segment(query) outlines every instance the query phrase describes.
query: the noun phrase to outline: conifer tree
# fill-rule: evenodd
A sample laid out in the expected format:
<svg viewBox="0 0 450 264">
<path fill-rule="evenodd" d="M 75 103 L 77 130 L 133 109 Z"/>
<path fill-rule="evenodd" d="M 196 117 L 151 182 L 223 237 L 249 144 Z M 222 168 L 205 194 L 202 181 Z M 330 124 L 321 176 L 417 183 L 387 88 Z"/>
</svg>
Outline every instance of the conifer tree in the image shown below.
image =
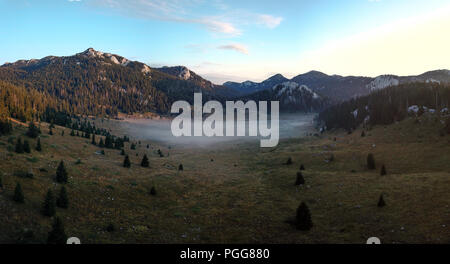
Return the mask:
<svg viewBox="0 0 450 264">
<path fill-rule="evenodd" d="M 292 163 L 292 159 L 293 158 L 289 157 L 286 163 L 286 165 L 291 165 L 293 162 Z"/>
<path fill-rule="evenodd" d="M 49 130 L 49 135 L 53 135 L 53 132 L 51 127 Z"/>
<path fill-rule="evenodd" d="M 4 188 L 3 187 L 2 177 L 0 174 L 0 189 Z"/>
<path fill-rule="evenodd" d="M 154 196 L 156 195 L 156 190 L 154 186 L 153 185 L 150 191 L 150 194 Z"/>
<path fill-rule="evenodd" d="M 20 183 L 17 183 L 16 187 L 15 188 L 13 199 L 16 202 L 20 203 L 24 203 L 24 196 Z"/>
<path fill-rule="evenodd" d="M 56 181 L 59 183 L 67 183 L 68 179 L 68 174 L 65 167 L 64 162 L 63 163 L 62 159 L 57 168 L 56 175 Z"/>
<path fill-rule="evenodd" d="M 303 164 L 302 165 L 301 163 L 300 170 L 305 170 L 305 168 Z"/>
<path fill-rule="evenodd" d="M 365 137 L 365 132 L 364 129 L 361 133 L 361 137 Z"/>
<path fill-rule="evenodd" d="M 19 137 L 16 142 L 15 151 L 17 153 L 24 153 L 22 141 L 20 137 Z"/>
<path fill-rule="evenodd" d="M 123 167 L 128 168 L 132 167 L 131 166 L 131 163 L 128 155 L 126 155 L 123 163 Z"/>
<path fill-rule="evenodd" d="M 297 176 L 296 180 L 295 185 L 303 185 L 305 182 L 304 178 L 301 172 L 297 172 Z"/>
<path fill-rule="evenodd" d="M 70 135 L 71 136 L 75 136 L 74 128 L 73 130 L 72 128 Z"/>
<path fill-rule="evenodd" d="M 145 153 L 141 162 L 141 166 L 144 167 L 149 167 L 149 162 L 148 158 L 146 154 Z"/>
<path fill-rule="evenodd" d="M 379 200 L 377 206 L 380 207 L 384 207 L 386 204 L 384 200 L 382 193 L 379 198 Z"/>
<path fill-rule="evenodd" d="M 62 130 L 61 135 L 62 136 L 64 136 L 64 130 Z"/>
<path fill-rule="evenodd" d="M 308 206 L 305 204 L 307 203 L 302 202 L 298 208 L 297 210 L 296 217 L 296 221 L 297 229 L 302 230 L 309 230 L 312 228 L 313 224 L 311 219 L 311 215 Z"/>
<path fill-rule="evenodd" d="M 50 217 L 54 216 L 56 212 L 55 203 L 55 199 L 52 191 L 49 189 L 45 197 L 45 200 L 44 200 L 42 212 L 44 216 L 46 216 Z"/>
<path fill-rule="evenodd" d="M 181 164 L 179 164 L 178 170 L 181 171 L 183 171 L 183 165 Z"/>
<path fill-rule="evenodd" d="M 66 244 L 67 242 L 67 236 L 64 229 L 64 226 L 61 219 L 59 217 L 55 217 L 55 219 L 52 225 L 52 230 L 49 232 L 47 242 L 49 244 Z"/>
<path fill-rule="evenodd" d="M 92 135 L 92 139 L 91 143 L 92 145 L 96 145 L 95 134 Z"/>
<path fill-rule="evenodd" d="M 27 136 L 31 138 L 35 138 L 39 135 L 40 131 L 40 129 L 34 124 L 35 123 L 31 121 L 29 124 L 28 129 L 26 133 Z"/>
<path fill-rule="evenodd" d="M 136 148 L 136 144 L 135 143 L 131 143 L 130 149 L 133 150 L 137 149 Z"/>
<path fill-rule="evenodd" d="M 103 148 L 104 147 L 104 143 L 102 138 L 100 138 L 99 145 L 99 147 Z"/>
<path fill-rule="evenodd" d="M 374 157 L 375 156 L 371 153 L 369 153 L 367 157 L 367 166 L 369 170 L 374 170 L 376 167 Z"/>
<path fill-rule="evenodd" d="M 68 208 L 69 203 L 66 188 L 63 186 L 62 186 L 57 200 L 56 203 L 58 207 L 63 208 Z"/>
<path fill-rule="evenodd" d="M 23 147 L 23 151 L 27 153 L 30 153 L 31 151 L 30 146 L 28 140 L 25 139 L 24 142 Z"/>
<path fill-rule="evenodd" d="M 381 168 L 380 175 L 383 176 L 387 174 L 387 173 L 384 163 Z"/>
<path fill-rule="evenodd" d="M 79 137 L 80 136 L 79 131 L 77 129 L 76 136 Z"/>
<path fill-rule="evenodd" d="M 38 151 L 42 151 L 41 143 L 40 138 L 40 136 L 37 140 L 37 144 L 35 149 Z"/>
<path fill-rule="evenodd" d="M 161 150 L 159 149 L 158 148 L 158 153 L 160 157 L 164 157 L 164 156 Z"/>
<path fill-rule="evenodd" d="M 124 149 L 122 149 L 120 155 L 125 155 L 125 153 Z"/>
</svg>

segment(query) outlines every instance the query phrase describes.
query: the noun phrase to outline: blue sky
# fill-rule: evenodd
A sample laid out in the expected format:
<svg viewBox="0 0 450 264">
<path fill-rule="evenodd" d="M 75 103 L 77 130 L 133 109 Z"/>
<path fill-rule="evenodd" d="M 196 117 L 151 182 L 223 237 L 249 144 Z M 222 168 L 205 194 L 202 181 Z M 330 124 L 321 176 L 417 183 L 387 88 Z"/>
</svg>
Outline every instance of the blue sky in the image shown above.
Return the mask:
<svg viewBox="0 0 450 264">
<path fill-rule="evenodd" d="M 413 0 L 355 0 L 341 1 L 309 0 L 283 1 L 165 0 L 0 0 L 3 25 L 0 29 L 0 64 L 21 59 L 41 58 L 48 55 L 71 55 L 91 47 L 101 51 L 119 54 L 129 59 L 142 61 L 151 66 L 170 65 L 185 65 L 218 84 L 226 80 L 242 81 L 247 79 L 258 81 L 278 72 L 290 77 L 313 69 L 332 74 L 373 76 L 384 73 L 403 74 L 416 74 L 437 68 L 450 68 L 448 51 L 450 30 L 450 6 L 448 1 L 434 0 L 423 1 Z M 417 35 L 421 35 L 429 41 L 423 44 Z"/>
</svg>

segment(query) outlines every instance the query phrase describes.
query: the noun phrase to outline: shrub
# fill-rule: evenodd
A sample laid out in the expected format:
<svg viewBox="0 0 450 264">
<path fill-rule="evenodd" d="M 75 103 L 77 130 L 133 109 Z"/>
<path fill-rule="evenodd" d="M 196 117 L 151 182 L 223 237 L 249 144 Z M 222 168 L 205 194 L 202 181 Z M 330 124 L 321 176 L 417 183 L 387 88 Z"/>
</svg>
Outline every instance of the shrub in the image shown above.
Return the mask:
<svg viewBox="0 0 450 264">
<path fill-rule="evenodd" d="M 302 165 L 301 163 L 300 170 L 305 170 L 305 168 L 303 164 Z"/>
<path fill-rule="evenodd" d="M 113 223 L 111 223 L 106 227 L 106 231 L 109 232 L 114 232 L 115 231 L 115 227 Z"/>
<path fill-rule="evenodd" d="M 28 128 L 27 133 L 26 131 L 26 136 L 31 137 L 29 138 L 34 138 L 39 137 L 37 136 L 41 133 L 39 128 L 37 127 L 36 126 L 33 122 L 30 122 Z"/>
<path fill-rule="evenodd" d="M 376 167 L 374 157 L 375 156 L 371 153 L 369 153 L 367 157 L 367 166 L 369 170 L 374 170 Z"/>
<path fill-rule="evenodd" d="M 361 137 L 365 137 L 365 132 L 364 129 L 361 133 Z"/>
<path fill-rule="evenodd" d="M 311 219 L 311 215 L 308 206 L 305 204 L 307 203 L 302 202 L 298 208 L 297 210 L 296 217 L 296 223 L 297 229 L 302 230 L 309 230 L 312 228 L 313 224 Z"/>
</svg>

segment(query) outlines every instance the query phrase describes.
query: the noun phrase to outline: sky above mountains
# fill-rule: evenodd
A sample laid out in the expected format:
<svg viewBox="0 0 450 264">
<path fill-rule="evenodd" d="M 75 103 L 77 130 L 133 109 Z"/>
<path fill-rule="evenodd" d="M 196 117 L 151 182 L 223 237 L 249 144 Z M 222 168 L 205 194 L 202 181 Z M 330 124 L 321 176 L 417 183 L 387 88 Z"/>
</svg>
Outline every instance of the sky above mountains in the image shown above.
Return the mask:
<svg viewBox="0 0 450 264">
<path fill-rule="evenodd" d="M 276 73 L 281 73 L 288 78 L 313 69 L 332 74 L 374 76 L 386 73 L 405 75 L 419 74 L 428 70 L 450 68 L 450 2 L 440 0 L 350 0 L 346 1 L 304 0 L 269 1 L 177 0 L 0 0 L 3 25 L 0 29 L 0 64 L 21 59 L 41 58 L 50 55 L 62 56 L 71 55 L 91 47 L 103 51 L 118 54 L 132 60 L 138 60 L 154 67 L 184 65 L 206 78 L 216 83 L 247 80 L 260 81 Z"/>
</svg>

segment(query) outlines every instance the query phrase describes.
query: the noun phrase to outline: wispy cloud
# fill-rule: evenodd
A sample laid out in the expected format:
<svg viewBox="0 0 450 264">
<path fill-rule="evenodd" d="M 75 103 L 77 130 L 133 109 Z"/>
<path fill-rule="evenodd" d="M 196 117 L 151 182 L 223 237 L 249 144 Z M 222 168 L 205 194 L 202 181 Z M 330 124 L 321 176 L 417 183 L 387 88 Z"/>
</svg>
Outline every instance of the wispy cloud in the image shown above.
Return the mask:
<svg viewBox="0 0 450 264">
<path fill-rule="evenodd" d="M 126 15 L 149 19 L 182 23 L 196 24 L 202 26 L 210 32 L 222 34 L 226 36 L 240 36 L 243 32 L 242 27 L 250 25 L 261 25 L 268 28 L 275 28 L 282 22 L 283 18 L 265 14 L 252 13 L 247 11 L 238 10 L 238 11 L 232 9 L 219 0 L 212 1 L 192 0 L 98 0 L 93 0 L 93 5 L 100 7 L 113 9 Z M 208 15 L 204 15 L 199 9 L 208 10 Z M 82 1 L 80 0 L 68 0 L 71 1 Z"/>
<path fill-rule="evenodd" d="M 66 0 L 69 2 L 81 2 L 83 0 Z"/>
<path fill-rule="evenodd" d="M 231 44 L 223 45 L 216 47 L 219 49 L 229 50 L 233 50 L 243 54 L 247 54 L 249 53 L 248 48 L 244 45 L 237 43 L 233 43 Z"/>
</svg>

